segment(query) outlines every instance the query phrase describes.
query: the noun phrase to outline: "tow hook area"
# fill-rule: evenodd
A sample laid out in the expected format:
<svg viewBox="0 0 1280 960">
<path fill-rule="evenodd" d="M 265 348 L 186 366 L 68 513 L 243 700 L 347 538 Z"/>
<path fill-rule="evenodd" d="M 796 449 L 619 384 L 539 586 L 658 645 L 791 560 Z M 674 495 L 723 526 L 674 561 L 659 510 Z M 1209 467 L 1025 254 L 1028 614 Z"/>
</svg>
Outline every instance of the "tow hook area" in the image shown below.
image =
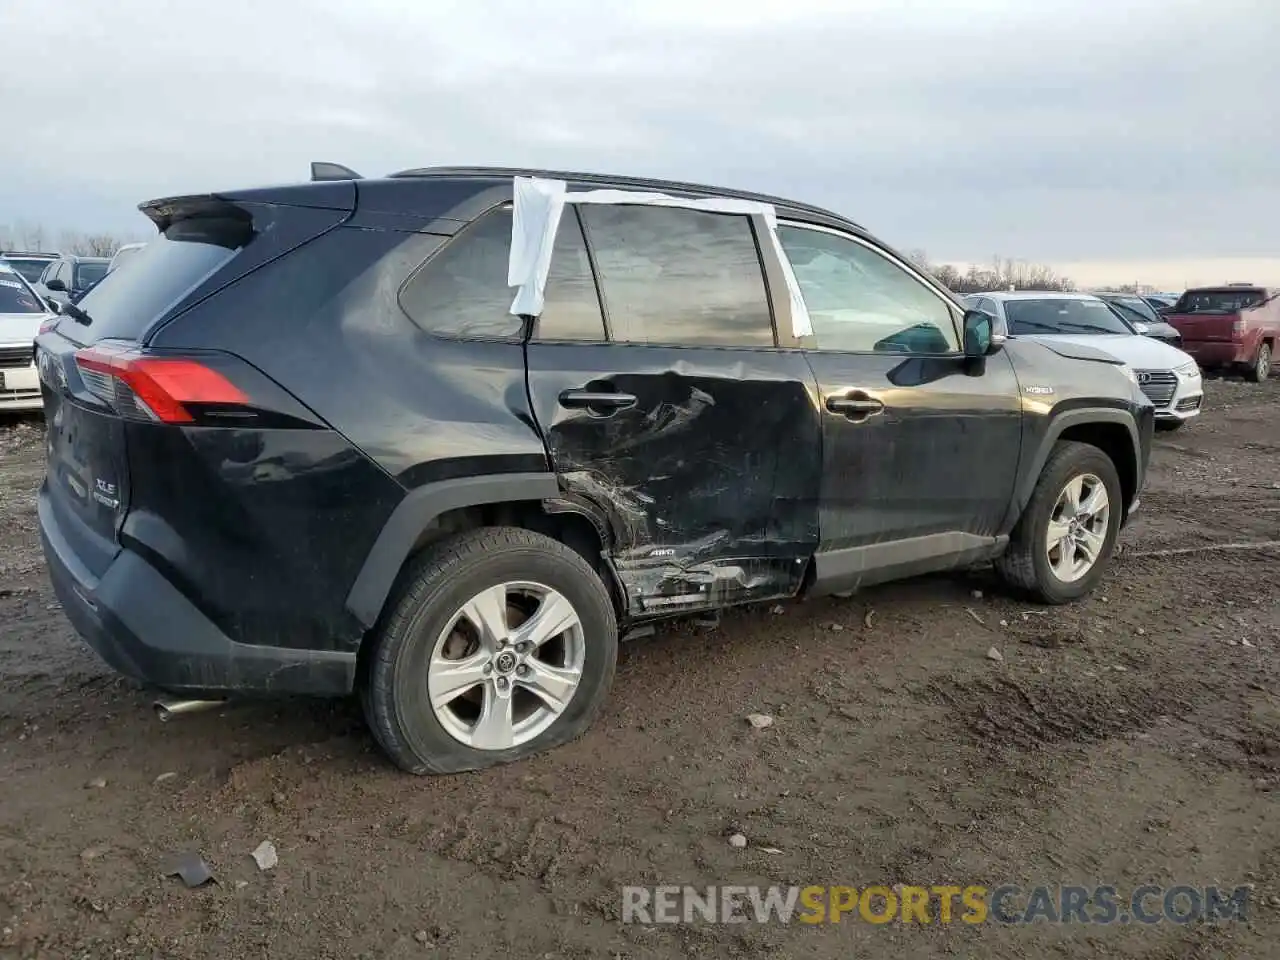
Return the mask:
<svg viewBox="0 0 1280 960">
<path fill-rule="evenodd" d="M 177 716 L 216 708 L 225 705 L 226 700 L 172 700 L 162 699 L 154 702 L 154 709 L 158 718 L 162 722 L 166 722 Z"/>
</svg>

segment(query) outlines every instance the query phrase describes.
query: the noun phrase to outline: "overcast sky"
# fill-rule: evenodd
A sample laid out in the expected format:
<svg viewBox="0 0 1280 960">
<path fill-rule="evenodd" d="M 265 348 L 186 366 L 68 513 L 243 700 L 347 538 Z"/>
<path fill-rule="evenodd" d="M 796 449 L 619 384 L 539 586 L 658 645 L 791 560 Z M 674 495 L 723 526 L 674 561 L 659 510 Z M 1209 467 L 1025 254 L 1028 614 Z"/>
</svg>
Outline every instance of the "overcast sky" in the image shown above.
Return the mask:
<svg viewBox="0 0 1280 960">
<path fill-rule="evenodd" d="M 666 176 L 764 190 L 830 206 L 902 248 L 924 248 L 934 260 L 985 261 L 995 254 L 1072 267 L 1099 283 L 1103 271 L 1158 283 L 1280 280 L 1280 4 L 1273 0 L 680 0 L 497 2 L 493 0 L 114 0 L 4 0 L 0 5 L 0 85 L 7 128 L 0 140 L 0 223 L 42 220 L 55 235 L 62 228 L 146 231 L 136 202 L 156 196 L 305 178 L 311 159 L 342 161 L 367 176 L 436 163 L 542 166 Z M 1215 275 L 1234 267 L 1271 271 L 1272 277 Z"/>
</svg>

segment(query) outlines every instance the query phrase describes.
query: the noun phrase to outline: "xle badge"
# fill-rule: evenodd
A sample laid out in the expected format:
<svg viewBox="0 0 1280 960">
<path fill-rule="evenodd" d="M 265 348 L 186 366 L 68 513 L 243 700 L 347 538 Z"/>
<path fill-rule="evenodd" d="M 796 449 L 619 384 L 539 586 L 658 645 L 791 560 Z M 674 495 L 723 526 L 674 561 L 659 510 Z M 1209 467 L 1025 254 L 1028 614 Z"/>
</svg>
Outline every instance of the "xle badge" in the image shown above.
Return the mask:
<svg viewBox="0 0 1280 960">
<path fill-rule="evenodd" d="M 93 496 L 96 501 L 114 510 L 119 506 L 119 499 L 115 496 L 117 488 L 115 484 L 107 482 L 101 479 L 95 479 L 95 488 Z"/>
</svg>

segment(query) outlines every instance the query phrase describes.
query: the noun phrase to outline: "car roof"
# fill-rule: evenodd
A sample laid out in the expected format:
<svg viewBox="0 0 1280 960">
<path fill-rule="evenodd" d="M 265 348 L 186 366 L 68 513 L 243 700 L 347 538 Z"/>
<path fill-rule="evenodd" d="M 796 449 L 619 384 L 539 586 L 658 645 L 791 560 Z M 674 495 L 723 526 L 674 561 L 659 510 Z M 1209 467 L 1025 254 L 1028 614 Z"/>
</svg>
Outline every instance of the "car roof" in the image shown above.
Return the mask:
<svg viewBox="0 0 1280 960">
<path fill-rule="evenodd" d="M 973 294 L 969 296 L 980 296 L 1001 301 L 1034 300 L 1055 300 L 1101 301 L 1100 297 L 1087 293 L 1055 291 L 1043 291 L 1023 290 L 1021 291 L 996 291 Z"/>
<path fill-rule="evenodd" d="M 420 178 L 471 179 L 503 183 L 517 176 L 564 180 L 571 183 L 621 189 L 630 189 L 683 194 L 689 196 L 718 196 L 771 204 L 782 215 L 791 214 L 832 221 L 866 233 L 865 228 L 847 218 L 827 209 L 806 203 L 761 193 L 679 181 L 600 173 L 561 171 L 532 168 L 486 167 L 424 167 L 405 170 L 391 174 L 388 179 Z"/>
</svg>

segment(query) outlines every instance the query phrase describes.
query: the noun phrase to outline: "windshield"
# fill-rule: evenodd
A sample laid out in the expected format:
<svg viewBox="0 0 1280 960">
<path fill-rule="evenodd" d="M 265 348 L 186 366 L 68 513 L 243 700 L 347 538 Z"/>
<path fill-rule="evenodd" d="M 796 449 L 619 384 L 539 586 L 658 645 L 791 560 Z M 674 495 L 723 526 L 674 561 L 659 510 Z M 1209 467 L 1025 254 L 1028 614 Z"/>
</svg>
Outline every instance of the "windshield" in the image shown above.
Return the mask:
<svg viewBox="0 0 1280 960">
<path fill-rule="evenodd" d="M 82 262 L 77 266 L 76 279 L 74 285 L 77 289 L 85 289 L 103 278 L 107 272 L 108 262 Z"/>
<path fill-rule="evenodd" d="M 1236 290 L 1211 290 L 1189 291 L 1182 296 L 1175 305 L 1172 312 L 1180 314 L 1228 314 L 1259 305 L 1266 299 L 1265 292 L 1254 287 Z"/>
<path fill-rule="evenodd" d="M 1105 302 L 1098 300 L 1057 298 L 1037 300 L 1009 300 L 1004 303 L 1010 335 L 1050 334 L 1055 335 L 1092 335 L 1115 334 L 1131 335 L 1132 331 L 1114 314 Z"/>
<path fill-rule="evenodd" d="M 1132 297 L 1108 297 L 1104 298 L 1111 306 L 1119 311 L 1123 319 L 1131 323 L 1158 323 L 1162 322 L 1154 309 L 1141 297 L 1134 296 Z"/>
<path fill-rule="evenodd" d="M 35 258 L 6 258 L 3 262 L 25 278 L 29 283 L 37 283 L 50 261 L 49 259 Z"/>
<path fill-rule="evenodd" d="M 38 298 L 17 272 L 8 269 L 0 263 L 0 314 L 36 314 L 46 312 Z"/>
</svg>

